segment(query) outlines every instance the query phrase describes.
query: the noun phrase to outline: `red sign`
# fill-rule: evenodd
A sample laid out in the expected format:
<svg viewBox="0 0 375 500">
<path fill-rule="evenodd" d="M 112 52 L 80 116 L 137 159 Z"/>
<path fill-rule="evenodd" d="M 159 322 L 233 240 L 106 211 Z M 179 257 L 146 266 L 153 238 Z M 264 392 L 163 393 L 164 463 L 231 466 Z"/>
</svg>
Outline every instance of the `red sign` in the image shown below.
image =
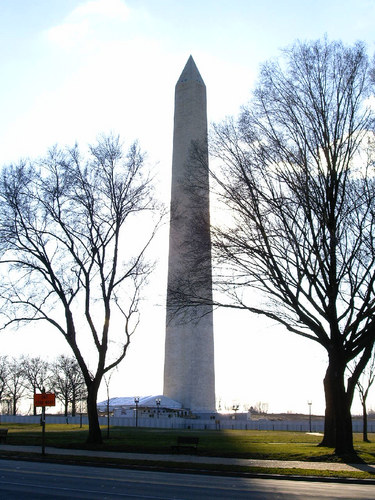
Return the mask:
<svg viewBox="0 0 375 500">
<path fill-rule="evenodd" d="M 35 392 L 34 397 L 34 406 L 38 407 L 55 406 L 55 394 L 53 393 L 46 393 L 36 394 Z"/>
</svg>

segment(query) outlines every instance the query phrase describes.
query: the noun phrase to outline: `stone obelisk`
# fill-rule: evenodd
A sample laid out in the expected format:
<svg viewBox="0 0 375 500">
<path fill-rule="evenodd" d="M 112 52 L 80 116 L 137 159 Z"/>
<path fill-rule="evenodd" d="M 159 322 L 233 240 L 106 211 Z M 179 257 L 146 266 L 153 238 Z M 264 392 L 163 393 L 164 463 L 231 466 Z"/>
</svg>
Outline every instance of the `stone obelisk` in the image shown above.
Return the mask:
<svg viewBox="0 0 375 500">
<path fill-rule="evenodd" d="M 207 124 L 206 87 L 192 57 L 190 56 L 176 85 L 175 92 L 175 103 L 172 172 L 171 205 L 167 302 L 167 315 L 164 374 L 164 395 L 182 403 L 183 407 L 195 412 L 215 412 L 215 389 L 213 323 L 212 307 L 209 303 L 212 299 L 211 245 L 210 234 Z"/>
</svg>

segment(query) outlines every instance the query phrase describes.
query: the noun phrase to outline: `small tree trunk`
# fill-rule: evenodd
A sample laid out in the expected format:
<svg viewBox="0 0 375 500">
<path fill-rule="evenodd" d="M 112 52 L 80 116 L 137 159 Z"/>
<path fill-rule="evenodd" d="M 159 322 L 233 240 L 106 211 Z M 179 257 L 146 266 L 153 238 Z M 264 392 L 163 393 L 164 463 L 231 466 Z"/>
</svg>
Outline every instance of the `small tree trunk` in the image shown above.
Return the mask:
<svg viewBox="0 0 375 500">
<path fill-rule="evenodd" d="M 97 395 L 99 387 L 99 382 L 93 381 L 88 388 L 87 405 L 87 411 L 89 427 L 89 432 L 87 440 L 87 443 L 96 444 L 102 444 L 102 435 L 99 423 L 97 408 Z"/>
<path fill-rule="evenodd" d="M 74 388 L 73 387 L 72 402 L 72 412 L 71 410 L 72 417 L 76 416 L 76 392 Z"/>
<path fill-rule="evenodd" d="M 363 418 L 363 441 L 365 442 L 369 442 L 368 435 L 367 416 L 367 411 L 366 402 L 365 398 L 362 402 Z"/>
<path fill-rule="evenodd" d="M 325 423 L 324 436 L 320 446 L 335 447 L 335 453 L 339 455 L 354 454 L 352 428 L 352 423 L 350 410 L 351 406 L 351 400 L 346 392 L 344 379 L 345 363 L 340 361 L 339 356 L 333 355 L 329 357 L 329 363 L 324 380 L 324 384 L 326 403 Z"/>
<path fill-rule="evenodd" d="M 36 408 L 35 404 L 33 404 L 33 415 L 36 416 L 37 414 L 37 406 Z M 33 397 L 36 392 L 37 388 L 34 384 L 33 389 Z"/>
<path fill-rule="evenodd" d="M 68 415 L 68 407 L 69 401 L 68 396 L 66 393 L 64 400 L 64 416 L 67 417 Z"/>
</svg>

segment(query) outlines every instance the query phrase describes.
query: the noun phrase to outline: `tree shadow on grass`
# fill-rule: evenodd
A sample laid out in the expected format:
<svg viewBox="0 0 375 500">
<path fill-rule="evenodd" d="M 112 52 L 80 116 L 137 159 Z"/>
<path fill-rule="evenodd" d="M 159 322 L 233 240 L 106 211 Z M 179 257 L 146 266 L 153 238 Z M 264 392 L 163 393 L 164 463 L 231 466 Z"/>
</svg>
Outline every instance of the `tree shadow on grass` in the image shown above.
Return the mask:
<svg viewBox="0 0 375 500">
<path fill-rule="evenodd" d="M 353 464 L 363 464 L 367 465 L 365 461 L 354 451 L 353 453 L 341 454 L 337 454 L 333 452 L 321 455 L 315 456 L 317 455 L 310 456 L 305 458 L 306 461 L 317 462 L 343 463 L 352 465 Z"/>
<path fill-rule="evenodd" d="M 328 453 L 324 455 L 306 457 L 306 462 L 315 462 L 339 463 L 347 465 L 353 467 L 359 471 L 368 473 L 375 476 L 375 464 L 369 464 L 365 461 L 355 452 L 348 454 L 342 454 Z M 375 459 L 375 454 L 371 453 L 371 454 Z"/>
</svg>

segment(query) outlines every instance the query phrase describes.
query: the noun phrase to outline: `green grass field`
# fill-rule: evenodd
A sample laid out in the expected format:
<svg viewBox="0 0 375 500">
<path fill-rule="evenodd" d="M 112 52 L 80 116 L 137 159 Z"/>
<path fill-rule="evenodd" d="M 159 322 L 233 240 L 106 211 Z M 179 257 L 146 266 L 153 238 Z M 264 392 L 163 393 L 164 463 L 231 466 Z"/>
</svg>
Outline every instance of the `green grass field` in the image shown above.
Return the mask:
<svg viewBox="0 0 375 500">
<path fill-rule="evenodd" d="M 77 425 L 53 424 L 46 426 L 46 446 L 76 449 L 95 449 L 128 452 L 169 454 L 176 443 L 177 435 L 193 435 L 199 437 L 198 455 L 207 456 L 285 460 L 318 461 L 342 461 L 346 459 L 335 456 L 332 448 L 318 447 L 321 437 L 304 433 L 283 431 L 228 430 L 214 431 L 191 431 L 139 428 L 111 427 L 109 439 L 106 438 L 107 429 L 103 428 L 104 443 L 95 447 L 86 445 L 87 425 L 81 428 Z M 7 424 L 8 431 L 7 444 L 24 445 L 41 445 L 42 439 L 41 425 L 33 424 Z M 370 464 L 375 464 L 375 434 L 369 434 L 370 443 L 361 442 L 361 434 L 354 434 L 355 448 L 358 460 Z M 357 457 L 350 457 L 351 461 Z"/>
</svg>

